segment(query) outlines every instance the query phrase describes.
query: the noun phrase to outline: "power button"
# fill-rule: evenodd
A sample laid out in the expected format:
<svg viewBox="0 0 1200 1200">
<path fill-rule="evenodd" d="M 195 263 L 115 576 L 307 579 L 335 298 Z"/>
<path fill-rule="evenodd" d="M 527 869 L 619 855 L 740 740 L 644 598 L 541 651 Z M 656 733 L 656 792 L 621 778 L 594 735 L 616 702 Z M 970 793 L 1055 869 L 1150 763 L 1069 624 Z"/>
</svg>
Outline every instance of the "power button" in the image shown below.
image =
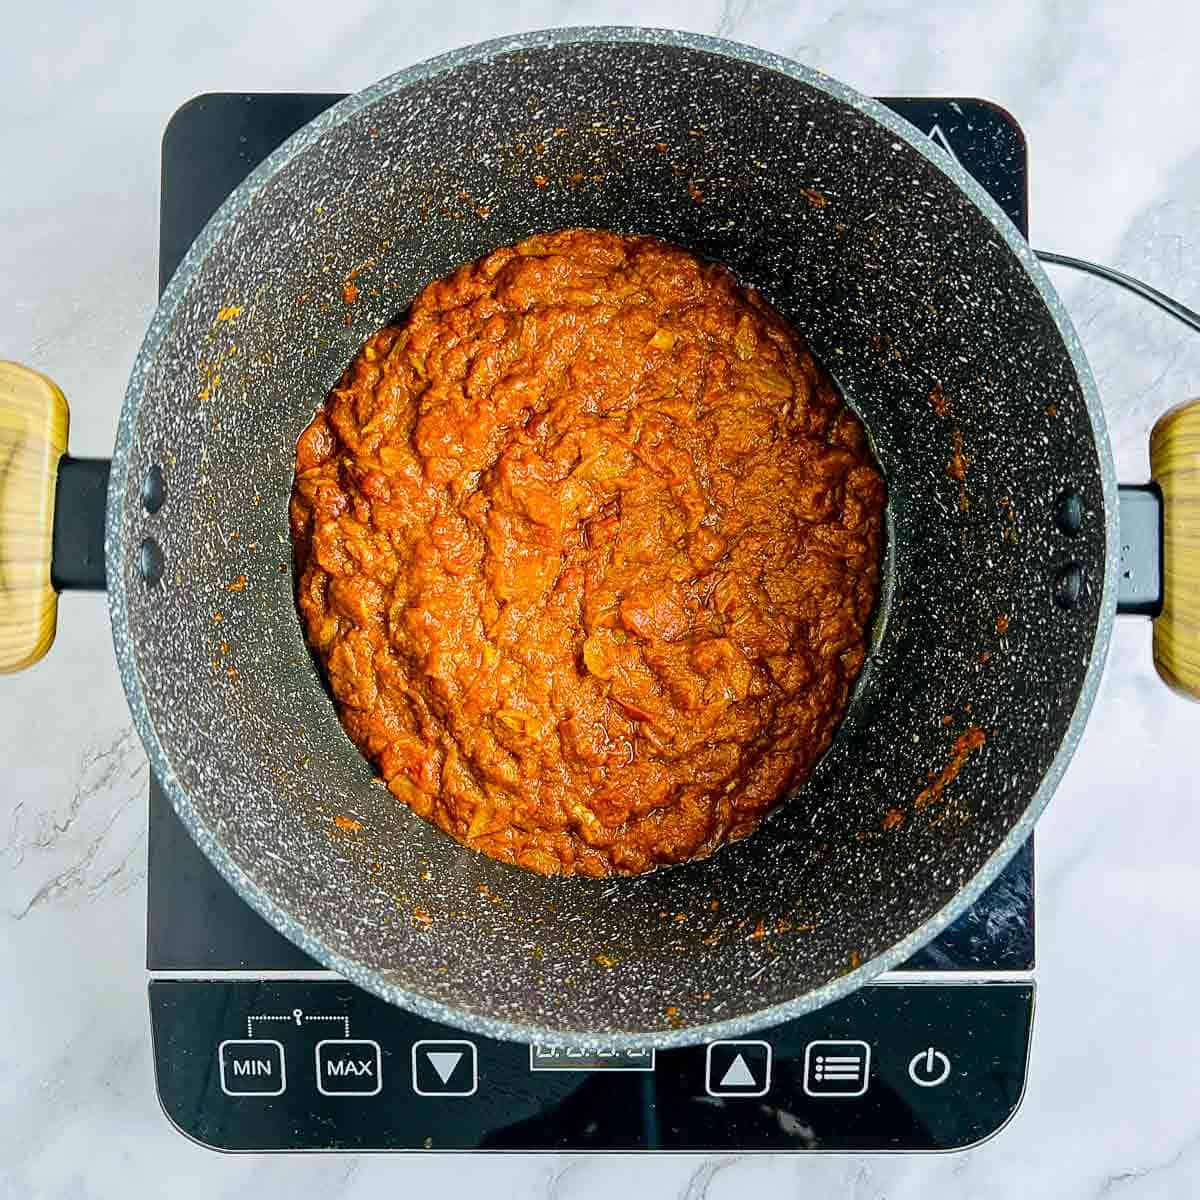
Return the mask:
<svg viewBox="0 0 1200 1200">
<path fill-rule="evenodd" d="M 934 1047 L 928 1047 L 913 1056 L 908 1065 L 908 1072 L 911 1080 L 920 1087 L 931 1088 L 941 1085 L 948 1079 L 951 1068 L 950 1061 L 946 1055 Z"/>
</svg>

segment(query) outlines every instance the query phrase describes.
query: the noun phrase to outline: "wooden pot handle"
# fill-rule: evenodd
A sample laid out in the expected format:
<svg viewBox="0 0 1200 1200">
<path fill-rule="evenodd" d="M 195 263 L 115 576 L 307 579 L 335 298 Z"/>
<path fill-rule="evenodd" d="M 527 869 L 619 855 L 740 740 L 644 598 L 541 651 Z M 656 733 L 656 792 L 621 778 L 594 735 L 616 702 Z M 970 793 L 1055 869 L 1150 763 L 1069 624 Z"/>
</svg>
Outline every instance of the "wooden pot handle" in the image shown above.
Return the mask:
<svg viewBox="0 0 1200 1200">
<path fill-rule="evenodd" d="M 69 421 L 68 405 L 62 391 L 48 378 L 16 363 L 0 362 L 0 672 L 11 673 L 32 665 L 46 653 L 55 638 L 58 597 L 51 584 L 51 568 L 54 510 L 59 460 L 66 451 Z"/>
<path fill-rule="evenodd" d="M 1200 400 L 1192 400 L 1169 411 L 1155 424 L 1150 437 L 1151 474 L 1163 497 L 1162 538 L 1162 612 L 1154 621 L 1153 654 L 1158 673 L 1173 689 L 1191 698 L 1200 700 Z"/>
</svg>

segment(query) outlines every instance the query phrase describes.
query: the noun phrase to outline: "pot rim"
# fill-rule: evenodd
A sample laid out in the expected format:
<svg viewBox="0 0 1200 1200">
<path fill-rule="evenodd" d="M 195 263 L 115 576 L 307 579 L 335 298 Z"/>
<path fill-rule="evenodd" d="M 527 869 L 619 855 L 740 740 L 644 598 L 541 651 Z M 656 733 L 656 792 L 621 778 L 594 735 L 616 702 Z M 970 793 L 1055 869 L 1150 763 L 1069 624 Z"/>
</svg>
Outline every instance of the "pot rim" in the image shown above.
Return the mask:
<svg viewBox="0 0 1200 1200">
<path fill-rule="evenodd" d="M 120 415 L 107 502 L 105 548 L 108 570 L 108 598 L 117 662 L 135 725 L 146 748 L 152 768 L 184 825 L 233 889 L 277 930 L 328 968 L 367 991 L 423 1017 L 491 1038 L 523 1042 L 551 1042 L 573 1048 L 604 1046 L 669 1048 L 740 1036 L 798 1017 L 848 995 L 881 973 L 899 967 L 978 899 L 1026 840 L 1061 779 L 1078 744 L 1100 684 L 1116 612 L 1119 547 L 1117 484 L 1107 430 L 1094 378 L 1070 318 L 1029 244 L 987 193 L 953 158 L 942 153 L 917 129 L 878 102 L 819 72 L 767 51 L 702 34 L 623 26 L 588 26 L 538 31 L 484 41 L 407 67 L 332 106 L 284 142 L 233 191 L 196 238 L 162 295 L 133 367 Z M 145 382 L 179 307 L 208 253 L 275 175 L 324 136 L 366 108 L 416 82 L 517 51 L 583 43 L 631 43 L 684 48 L 744 62 L 791 77 L 864 114 L 908 144 L 954 182 L 996 230 L 1026 272 L 1056 324 L 1074 368 L 1084 399 L 1099 459 L 1106 518 L 1105 568 L 1099 615 L 1085 676 L 1067 732 L 1030 802 L 982 867 L 943 907 L 899 941 L 855 969 L 790 1000 L 730 1019 L 654 1033 L 592 1033 L 585 1030 L 552 1029 L 465 1012 L 391 983 L 383 973 L 330 950 L 320 938 L 293 917 L 233 862 L 212 829 L 201 819 L 168 760 L 144 696 L 130 629 L 126 573 L 135 550 L 121 536 L 129 493 L 127 477 Z"/>
</svg>

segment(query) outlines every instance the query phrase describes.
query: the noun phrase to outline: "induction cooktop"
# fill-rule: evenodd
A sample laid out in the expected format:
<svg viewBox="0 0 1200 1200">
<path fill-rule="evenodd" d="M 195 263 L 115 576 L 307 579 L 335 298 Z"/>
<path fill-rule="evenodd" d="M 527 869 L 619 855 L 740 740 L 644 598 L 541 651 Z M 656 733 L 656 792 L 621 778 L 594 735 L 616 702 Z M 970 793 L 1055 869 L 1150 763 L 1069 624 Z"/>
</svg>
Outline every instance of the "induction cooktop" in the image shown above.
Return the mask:
<svg viewBox="0 0 1200 1200">
<path fill-rule="evenodd" d="M 182 1133 L 221 1150 L 815 1151 L 954 1150 L 975 1144 L 1000 1130 L 1019 1106 L 1024 1088 L 1034 1006 L 1033 842 L 1027 843 L 973 907 L 903 966 L 833 1005 L 743 1039 L 662 1051 L 580 1053 L 563 1047 L 499 1042 L 435 1023 L 387 1004 L 327 971 L 272 928 L 234 892 L 197 848 L 154 779 L 150 787 L 147 959 L 156 1084 L 165 1115 Z M 164 288 L 196 235 L 233 188 L 290 134 L 342 97 L 332 94 L 206 94 L 189 101 L 172 117 L 163 137 L 159 285 Z M 1022 231 L 1027 232 L 1026 142 L 1011 115 L 978 99 L 886 99 L 887 103 L 978 179 Z"/>
</svg>

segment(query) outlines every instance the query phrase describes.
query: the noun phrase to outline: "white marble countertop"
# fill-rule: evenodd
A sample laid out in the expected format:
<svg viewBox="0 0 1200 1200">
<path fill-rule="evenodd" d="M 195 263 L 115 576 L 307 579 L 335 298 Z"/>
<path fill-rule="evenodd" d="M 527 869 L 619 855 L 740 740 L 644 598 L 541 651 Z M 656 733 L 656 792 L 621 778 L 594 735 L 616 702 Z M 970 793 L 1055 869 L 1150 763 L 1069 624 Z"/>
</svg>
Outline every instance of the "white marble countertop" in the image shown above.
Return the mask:
<svg viewBox="0 0 1200 1200">
<path fill-rule="evenodd" d="M 560 1157 L 222 1156 L 194 1146 L 169 1127 L 156 1104 L 150 1061 L 144 966 L 146 766 L 116 674 L 103 599 L 68 595 L 61 606 L 59 641 L 42 665 L 0 683 L 0 1029 L 0 1194 L 30 1200 L 53 1197 L 373 1197 L 398 1187 L 457 1195 L 584 1197 L 650 1193 L 714 1200 L 744 1194 L 902 1199 L 924 1195 L 1185 1197 L 1200 1194 L 1200 1023 L 1196 1019 L 1200 907 L 1200 709 L 1168 694 L 1150 666 L 1148 623 L 1120 621 L 1099 700 L 1077 757 L 1038 831 L 1038 1007 L 1028 1093 L 1012 1124 L 974 1152 L 928 1156 Z M 561 24 L 638 23 L 714 32 L 790 55 L 874 94 L 986 96 L 1010 109 L 1024 126 L 1030 146 L 1033 243 L 1114 264 L 1200 308 L 1200 107 L 1195 100 L 1200 8 L 1183 0 L 1003 4 L 722 0 L 500 0 L 486 7 L 452 3 L 286 3 L 135 6 L 122 0 L 89 17 L 68 0 L 46 0 L 7 14 L 0 55 L 0 351 L 54 375 L 73 402 L 73 452 L 107 456 L 128 371 L 155 302 L 159 137 L 170 114 L 193 93 L 217 90 L 351 91 L 434 52 L 512 31 Z M 1058 276 L 1099 380 L 1122 479 L 1144 479 L 1148 427 L 1171 403 L 1200 394 L 1200 338 L 1104 285 Z"/>
</svg>

